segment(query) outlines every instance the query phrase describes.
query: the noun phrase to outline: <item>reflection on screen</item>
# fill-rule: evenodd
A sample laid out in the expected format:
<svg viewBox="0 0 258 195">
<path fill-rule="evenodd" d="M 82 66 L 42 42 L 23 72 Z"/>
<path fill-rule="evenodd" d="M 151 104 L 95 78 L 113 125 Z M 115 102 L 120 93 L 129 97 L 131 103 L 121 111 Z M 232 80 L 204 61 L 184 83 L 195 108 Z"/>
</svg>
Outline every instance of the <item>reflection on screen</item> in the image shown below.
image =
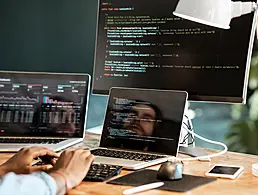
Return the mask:
<svg viewBox="0 0 258 195">
<path fill-rule="evenodd" d="M 85 109 L 87 88 L 87 76 L 77 75 L 70 76 L 66 75 L 42 74 L 38 74 L 4 73 L 0 73 L 0 135 L 13 136 L 13 135 L 46 136 L 77 136 L 81 135 L 84 124 Z"/>
<path fill-rule="evenodd" d="M 132 91 L 131 98 L 114 93 L 110 95 L 103 133 L 104 139 L 101 141 L 104 146 L 133 149 L 144 151 L 154 151 L 166 153 L 173 153 L 177 151 L 177 145 L 181 129 L 181 125 L 185 102 L 185 94 L 180 94 L 173 97 L 171 94 L 171 99 L 168 98 L 163 100 L 159 99 L 155 101 L 155 98 L 162 96 L 158 92 L 150 91 L 140 91 L 142 92 L 137 91 Z M 166 107 L 170 104 L 171 107 L 176 106 L 179 108 L 174 110 Z M 144 98 L 140 99 L 137 98 L 137 94 L 143 94 Z M 180 100 L 177 103 L 176 100 Z M 181 118 L 178 121 L 177 118 Z"/>
<path fill-rule="evenodd" d="M 118 136 L 124 136 L 129 137 L 127 136 L 135 137 L 139 139 L 144 136 L 148 136 L 151 137 L 156 134 L 155 132 L 160 130 L 163 120 L 161 112 L 158 107 L 154 105 L 149 102 L 138 100 L 132 100 L 114 97 L 114 102 L 115 102 L 113 107 L 111 123 L 109 131 L 111 136 L 115 135 Z M 117 130 L 117 127 L 122 127 Z M 146 139 L 145 137 L 142 139 Z"/>
</svg>

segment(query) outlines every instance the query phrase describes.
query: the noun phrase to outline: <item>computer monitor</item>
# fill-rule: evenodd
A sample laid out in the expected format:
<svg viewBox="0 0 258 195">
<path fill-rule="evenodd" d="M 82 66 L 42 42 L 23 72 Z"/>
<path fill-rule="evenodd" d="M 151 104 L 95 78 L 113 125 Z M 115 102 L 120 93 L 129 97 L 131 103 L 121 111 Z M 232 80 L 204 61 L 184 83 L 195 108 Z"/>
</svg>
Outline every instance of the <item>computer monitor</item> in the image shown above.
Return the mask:
<svg viewBox="0 0 258 195">
<path fill-rule="evenodd" d="M 93 82 L 93 93 L 107 95 L 110 87 L 124 87 L 179 90 L 183 90 L 189 92 L 189 100 L 196 101 L 222 102 L 237 103 L 245 103 L 250 65 L 255 29 L 254 12 L 232 20 L 230 30 L 223 30 L 189 21 L 173 16 L 172 12 L 175 10 L 178 0 L 160 0 L 156 1 L 144 0 L 99 0 L 99 7 L 96 44 L 94 73 Z"/>
</svg>

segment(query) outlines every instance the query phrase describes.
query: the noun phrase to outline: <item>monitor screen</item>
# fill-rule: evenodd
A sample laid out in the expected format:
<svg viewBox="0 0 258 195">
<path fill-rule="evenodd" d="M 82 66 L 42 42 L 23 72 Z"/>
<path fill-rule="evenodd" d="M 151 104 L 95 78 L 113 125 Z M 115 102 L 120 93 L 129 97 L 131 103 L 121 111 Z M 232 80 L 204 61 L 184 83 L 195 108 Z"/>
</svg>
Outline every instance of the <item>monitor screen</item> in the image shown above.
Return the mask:
<svg viewBox="0 0 258 195">
<path fill-rule="evenodd" d="M 86 110 L 89 82 L 89 75 L 77 74 L 58 74 L 10 72 L 0 72 L 0 136 L 32 136 L 71 137 L 82 137 L 86 119 Z"/>
<path fill-rule="evenodd" d="M 109 89 L 113 86 L 155 89 L 178 90 L 188 91 L 190 101 L 207 101 L 241 103 L 245 102 L 249 69 L 255 29 L 253 13 L 244 15 L 233 19 L 229 30 L 221 29 L 200 24 L 177 17 L 172 14 L 177 5 L 178 0 L 160 0 L 156 1 L 144 0 L 100 0 L 99 5 L 95 59 L 93 89 L 93 94 L 108 94 Z"/>
<path fill-rule="evenodd" d="M 176 156 L 178 151 L 180 133 L 183 120 L 184 112 L 186 107 L 187 93 L 182 91 L 160 90 L 137 89 L 123 88 L 112 88 L 109 97 L 102 135 L 100 145 L 102 147 L 107 147 L 123 149 L 128 149 L 141 151 L 162 153 Z"/>
</svg>

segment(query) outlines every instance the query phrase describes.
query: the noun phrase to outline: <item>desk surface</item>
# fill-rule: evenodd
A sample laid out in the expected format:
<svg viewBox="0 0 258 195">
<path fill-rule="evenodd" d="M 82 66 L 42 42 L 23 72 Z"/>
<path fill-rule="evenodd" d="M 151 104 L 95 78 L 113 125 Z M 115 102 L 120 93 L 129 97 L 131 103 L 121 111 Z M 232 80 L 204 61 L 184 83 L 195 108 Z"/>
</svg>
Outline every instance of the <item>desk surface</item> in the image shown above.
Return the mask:
<svg viewBox="0 0 258 195">
<path fill-rule="evenodd" d="M 141 195 L 150 195 L 185 194 L 198 195 L 203 194 L 207 194 L 211 195 L 218 194 L 238 194 L 236 195 L 258 194 L 258 177 L 253 176 L 251 170 L 251 165 L 258 162 L 258 156 L 236 153 L 229 152 L 224 155 L 219 157 L 213 158 L 211 162 L 201 162 L 197 161 L 185 162 L 184 173 L 189 174 L 203 176 L 210 167 L 216 163 L 224 164 L 239 165 L 245 167 L 243 172 L 236 180 L 219 179 L 216 181 L 206 185 L 196 188 L 190 192 L 184 193 L 178 193 L 159 190 L 153 190 L 138 194 Z M 104 182 L 82 182 L 79 186 L 69 191 L 68 195 L 81 195 L 85 194 L 90 195 L 117 195 L 122 194 L 123 190 L 130 188 L 130 186 L 123 186 L 107 184 Z M 100 136 L 96 134 L 91 134 L 87 133 L 85 142 L 76 146 L 85 146 L 90 148 L 94 147 L 98 144 Z M 2 153 L 0 156 L 0 164 L 12 156 L 13 154 Z M 120 175 L 124 175 L 131 172 L 123 170 Z M 149 167 L 152 169 L 158 169 L 160 166 Z M 211 150 L 207 150 L 208 152 L 212 152 Z"/>
</svg>

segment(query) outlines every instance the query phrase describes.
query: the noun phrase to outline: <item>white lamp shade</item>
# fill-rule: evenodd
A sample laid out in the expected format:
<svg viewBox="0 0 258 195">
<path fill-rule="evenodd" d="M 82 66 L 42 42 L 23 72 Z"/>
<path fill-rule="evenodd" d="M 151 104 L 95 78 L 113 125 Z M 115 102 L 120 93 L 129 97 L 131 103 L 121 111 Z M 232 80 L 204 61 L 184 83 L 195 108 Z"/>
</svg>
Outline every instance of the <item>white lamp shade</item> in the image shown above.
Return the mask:
<svg viewBox="0 0 258 195">
<path fill-rule="evenodd" d="M 231 13 L 231 0 L 180 0 L 177 6 L 175 11 L 172 13 L 176 16 L 180 17 L 200 23 L 216 27 L 225 29 L 229 29 L 230 27 L 229 25 L 231 21 L 232 16 Z"/>
<path fill-rule="evenodd" d="M 225 29 L 230 29 L 230 23 L 232 18 L 241 16 L 242 15 L 247 14 L 253 11 L 257 10 L 257 4 L 254 2 L 248 1 L 250 2 L 243 2 L 239 1 L 233 2 L 230 0 L 180 0 L 173 14 L 179 17 L 212 26 Z"/>
</svg>

